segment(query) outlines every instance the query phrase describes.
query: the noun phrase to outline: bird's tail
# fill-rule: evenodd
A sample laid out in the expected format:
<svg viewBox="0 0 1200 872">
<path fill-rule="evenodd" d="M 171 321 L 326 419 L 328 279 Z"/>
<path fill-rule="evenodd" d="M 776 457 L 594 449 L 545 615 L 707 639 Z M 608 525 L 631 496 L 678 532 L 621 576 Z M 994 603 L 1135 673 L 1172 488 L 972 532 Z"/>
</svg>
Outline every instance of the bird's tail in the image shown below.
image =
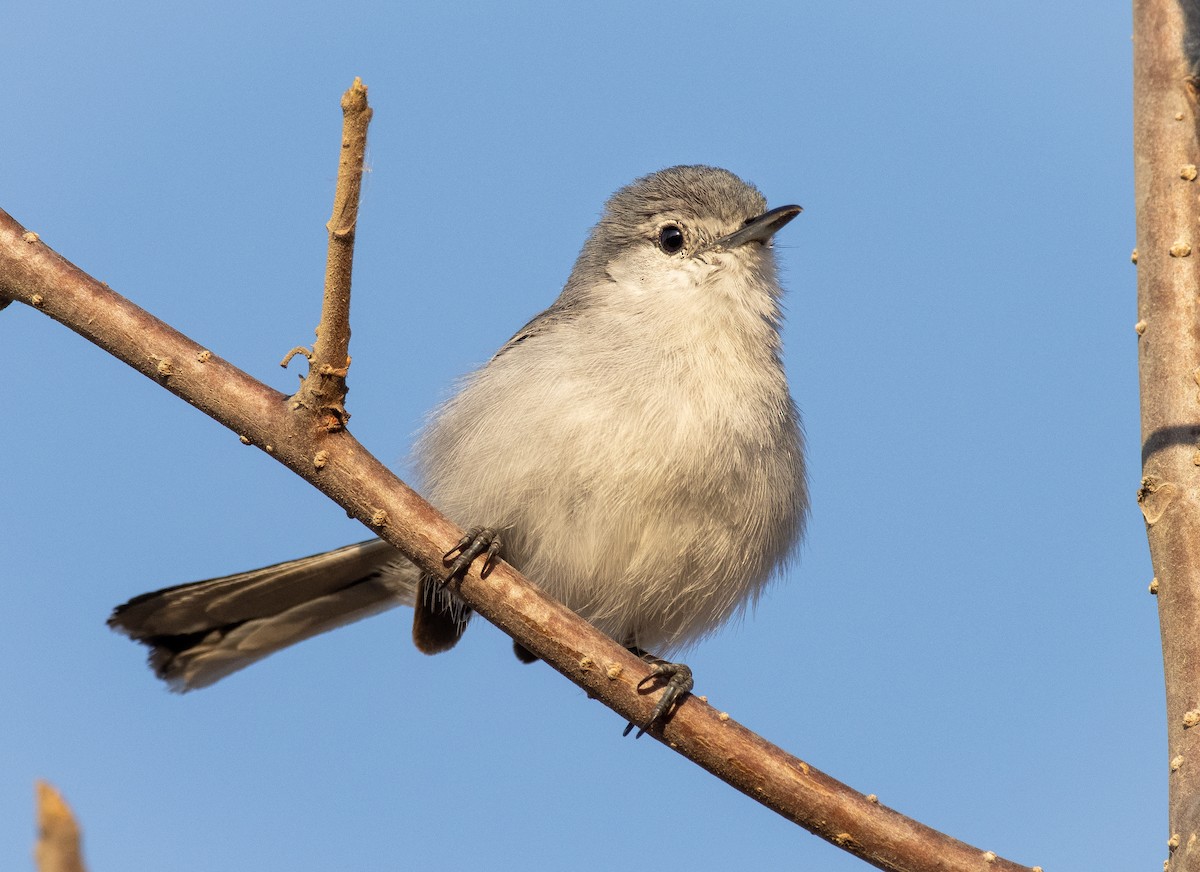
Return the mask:
<svg viewBox="0 0 1200 872">
<path fill-rule="evenodd" d="M 139 596 L 116 608 L 108 621 L 110 627 L 150 647 L 149 662 L 155 673 L 178 692 L 204 687 L 283 648 L 313 636 L 401 604 L 413 604 L 420 571 L 383 540 L 374 539 L 323 553 L 228 576 L 179 585 Z"/>
</svg>

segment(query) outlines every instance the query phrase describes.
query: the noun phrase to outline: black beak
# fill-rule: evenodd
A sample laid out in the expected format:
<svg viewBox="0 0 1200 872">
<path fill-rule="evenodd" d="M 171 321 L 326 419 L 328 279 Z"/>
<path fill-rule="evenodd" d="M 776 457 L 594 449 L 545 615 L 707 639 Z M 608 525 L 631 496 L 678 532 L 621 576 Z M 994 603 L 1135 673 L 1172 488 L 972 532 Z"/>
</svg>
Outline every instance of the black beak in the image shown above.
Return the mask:
<svg viewBox="0 0 1200 872">
<path fill-rule="evenodd" d="M 785 205 L 771 210 L 749 221 L 738 230 L 714 241 L 704 249 L 720 249 L 729 250 L 751 242 L 764 244 L 770 240 L 774 234 L 803 211 L 799 205 Z"/>
</svg>

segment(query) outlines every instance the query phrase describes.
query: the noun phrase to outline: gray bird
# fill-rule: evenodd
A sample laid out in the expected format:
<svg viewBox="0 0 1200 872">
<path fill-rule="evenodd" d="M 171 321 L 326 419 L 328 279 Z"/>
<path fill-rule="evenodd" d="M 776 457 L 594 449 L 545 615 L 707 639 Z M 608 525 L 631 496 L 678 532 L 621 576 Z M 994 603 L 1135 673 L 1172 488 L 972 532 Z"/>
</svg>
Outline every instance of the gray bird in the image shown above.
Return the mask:
<svg viewBox="0 0 1200 872">
<path fill-rule="evenodd" d="M 620 643 L 646 657 L 667 684 L 650 723 L 663 718 L 692 685 L 690 670 L 647 654 L 674 652 L 706 635 L 756 599 L 770 578 L 796 551 L 808 510 L 802 432 L 780 359 L 781 295 L 771 237 L 802 210 L 790 205 L 768 211 L 759 191 L 724 169 L 682 165 L 643 177 L 611 196 L 557 301 L 527 324 L 435 411 L 416 444 L 413 456 L 424 496 L 459 525 L 482 525 L 447 556 L 449 578 L 485 552 L 489 561 L 498 553 L 551 595 Z M 288 645 L 399 604 L 415 606 L 413 642 L 430 655 L 455 646 L 471 613 L 438 579 L 426 577 L 387 543 L 374 539 L 298 560 L 144 594 L 115 609 L 109 626 L 150 647 L 150 662 L 157 675 L 179 692 L 204 687 Z M 516 645 L 522 661 L 537 659 Z"/>
</svg>

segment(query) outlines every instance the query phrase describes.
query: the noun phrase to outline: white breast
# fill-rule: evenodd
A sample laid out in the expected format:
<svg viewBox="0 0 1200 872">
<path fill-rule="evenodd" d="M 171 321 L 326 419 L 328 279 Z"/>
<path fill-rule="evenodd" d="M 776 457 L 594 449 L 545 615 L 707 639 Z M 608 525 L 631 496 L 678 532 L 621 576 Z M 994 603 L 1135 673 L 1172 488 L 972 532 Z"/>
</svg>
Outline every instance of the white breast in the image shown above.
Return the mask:
<svg viewBox="0 0 1200 872">
<path fill-rule="evenodd" d="M 773 298 L 746 300 L 721 292 L 719 275 L 707 289 L 687 282 L 651 288 L 622 275 L 623 294 L 606 294 L 609 305 L 592 306 L 585 317 L 563 319 L 512 347 L 470 377 L 458 395 L 441 408 L 418 444 L 417 457 L 428 497 L 460 525 L 497 527 L 505 542 L 504 556 L 544 589 L 620 642 L 662 653 L 700 637 L 754 597 L 798 540 L 807 506 L 799 425 L 778 360 Z"/>
</svg>

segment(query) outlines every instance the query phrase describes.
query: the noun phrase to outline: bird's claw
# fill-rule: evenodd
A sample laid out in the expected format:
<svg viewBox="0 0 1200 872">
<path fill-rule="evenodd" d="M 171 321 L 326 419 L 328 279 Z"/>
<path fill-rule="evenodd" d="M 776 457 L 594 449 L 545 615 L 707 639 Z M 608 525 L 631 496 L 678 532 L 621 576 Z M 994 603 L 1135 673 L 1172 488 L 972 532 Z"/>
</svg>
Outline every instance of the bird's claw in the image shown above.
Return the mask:
<svg viewBox="0 0 1200 872">
<path fill-rule="evenodd" d="M 649 719 L 639 727 L 635 739 L 640 737 L 654 725 L 663 723 L 679 701 L 693 689 L 694 683 L 692 671 L 687 665 L 659 660 L 652 661 L 650 674 L 637 683 L 639 689 L 646 683 L 661 678 L 666 678 L 666 683 L 661 696 Z M 623 733 L 626 737 L 635 727 L 635 723 L 629 723 Z"/>
<path fill-rule="evenodd" d="M 501 538 L 495 531 L 480 526 L 471 529 L 457 544 L 443 555 L 443 563 L 448 565 L 447 582 L 464 575 L 471 564 L 480 554 L 486 554 L 480 576 L 486 577 L 494 566 L 495 562 L 503 547 Z"/>
</svg>

